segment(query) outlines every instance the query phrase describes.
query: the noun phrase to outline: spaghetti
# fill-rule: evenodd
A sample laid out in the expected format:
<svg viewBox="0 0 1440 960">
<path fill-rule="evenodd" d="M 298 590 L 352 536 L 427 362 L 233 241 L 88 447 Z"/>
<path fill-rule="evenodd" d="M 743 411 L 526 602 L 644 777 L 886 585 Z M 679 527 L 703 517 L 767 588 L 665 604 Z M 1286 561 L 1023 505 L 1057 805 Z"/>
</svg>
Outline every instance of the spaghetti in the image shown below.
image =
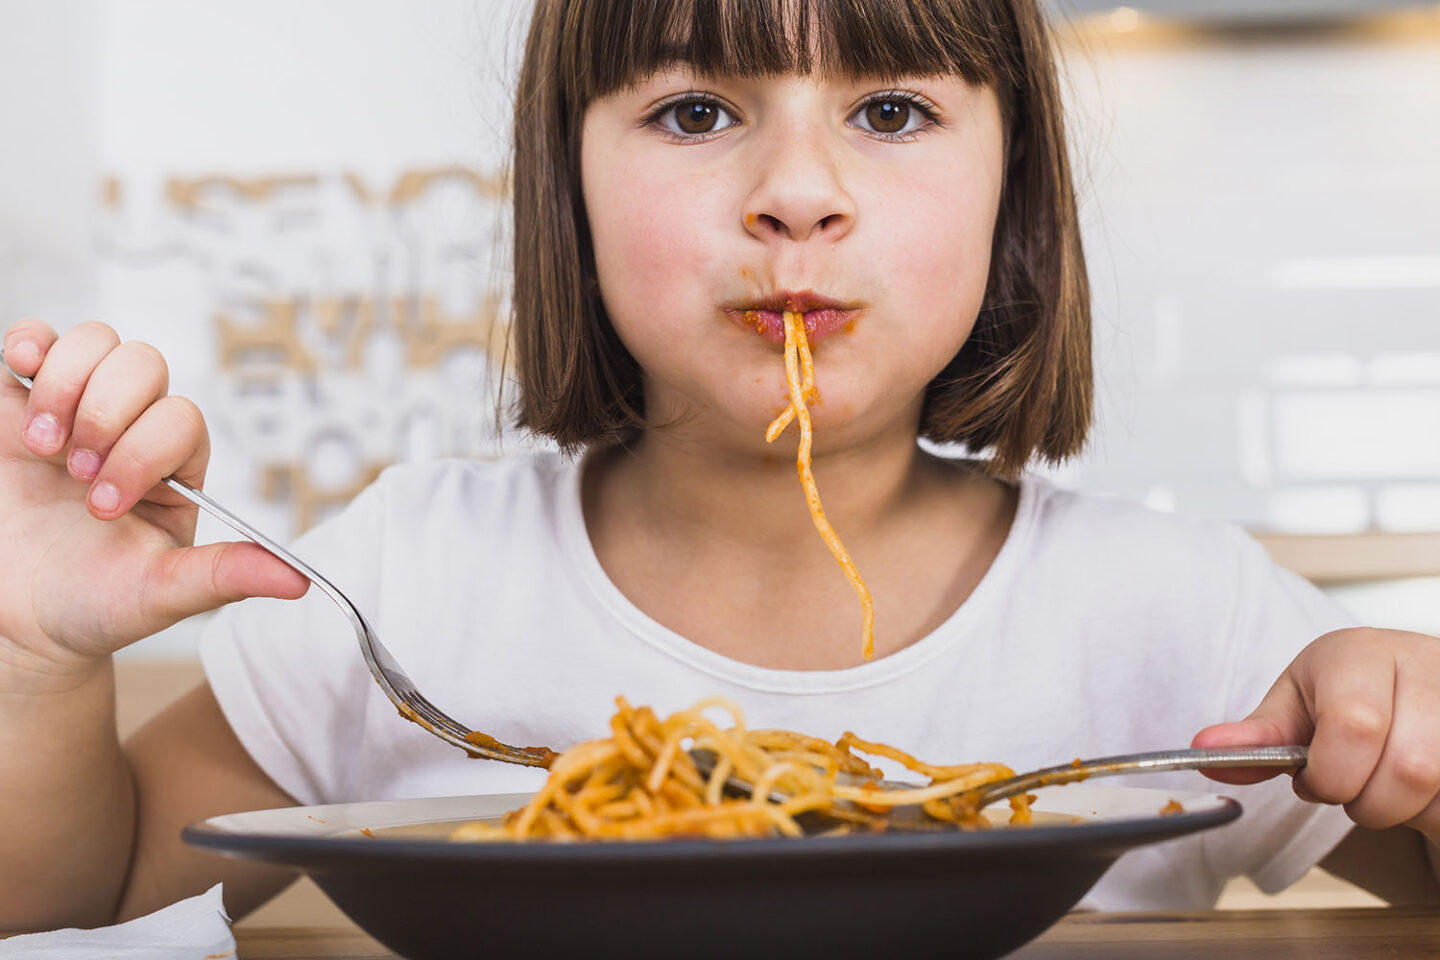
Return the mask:
<svg viewBox="0 0 1440 960">
<path fill-rule="evenodd" d="M 930 821 L 974 830 L 988 825 L 969 794 L 982 785 L 1014 774 L 1008 767 L 994 763 L 942 766 L 925 763 L 893 747 L 846 734 L 834 743 L 784 730 L 748 730 L 740 708 L 728 700 L 713 697 L 661 720 L 649 707 L 634 708 L 622 697 L 610 722 L 611 738 L 578 744 L 557 757 L 546 782 L 527 805 L 506 815 L 500 824 L 472 822 L 455 829 L 451 838 L 458 841 L 595 840 L 654 840 L 678 837 L 726 838 L 803 835 L 806 831 L 799 818 L 815 813 L 830 832 L 879 831 L 889 828 L 889 811 L 901 805 L 920 805 Z M 891 759 L 932 780 L 927 786 L 890 791 L 879 783 L 881 774 L 855 752 Z M 1029 796 L 1011 797 L 1011 824 L 1030 823 Z M 752 786 L 748 796 L 729 796 L 724 789 L 732 774 Z M 717 760 L 707 775 L 696 764 L 691 751 L 709 751 Z M 728 713 L 733 726 L 724 730 L 705 714 L 712 708 Z"/>
<path fill-rule="evenodd" d="M 802 314 L 788 310 L 783 313 L 785 337 L 784 352 L 787 384 L 791 403 L 767 428 L 766 441 L 773 442 L 793 420 L 798 420 L 800 435 L 797 457 L 797 470 L 814 525 L 860 599 L 863 611 L 862 655 L 867 661 L 874 658 L 874 606 L 872 597 L 849 555 L 824 513 L 811 467 L 812 426 L 807 404 L 819 397 L 814 381 L 814 368 Z"/>
</svg>

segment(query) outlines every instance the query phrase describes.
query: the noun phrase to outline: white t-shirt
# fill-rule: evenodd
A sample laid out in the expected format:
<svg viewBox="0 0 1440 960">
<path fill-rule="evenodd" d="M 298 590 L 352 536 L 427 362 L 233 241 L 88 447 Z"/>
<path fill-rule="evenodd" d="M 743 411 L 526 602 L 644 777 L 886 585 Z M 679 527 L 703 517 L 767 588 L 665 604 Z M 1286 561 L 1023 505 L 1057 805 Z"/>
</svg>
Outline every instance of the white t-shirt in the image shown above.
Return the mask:
<svg viewBox="0 0 1440 960">
<path fill-rule="evenodd" d="M 302 537 L 295 550 L 349 594 L 426 697 L 463 722 L 512 744 L 564 747 L 606 734 L 617 694 L 664 714 L 715 694 L 736 700 L 753 726 L 796 730 L 831 739 L 848 729 L 940 763 L 997 760 L 1022 770 L 1087 757 L 1185 746 L 1202 726 L 1245 716 L 1306 642 L 1353 621 L 1311 585 L 1272 564 L 1262 548 L 1233 526 L 1187 521 L 1116 499 L 1066 492 L 1038 478 L 1023 479 L 1013 528 L 989 571 L 965 603 L 932 634 L 893 655 L 846 670 L 804 672 L 764 669 L 701 648 L 648 617 L 612 585 L 592 550 L 581 511 L 578 463 L 547 451 L 494 462 L 448 461 L 392 467 L 339 516 Z M 242 743 L 278 785 L 303 804 L 529 790 L 540 784 L 542 771 L 470 758 L 401 718 L 368 673 L 347 620 L 319 590 L 299 601 L 251 600 L 230 606 L 210 621 L 202 642 L 202 660 L 218 701 Z M 1236 824 L 1126 854 L 1080 905 L 1096 909 L 1177 909 L 1211 907 L 1226 878 L 1247 874 L 1265 891 L 1281 890 L 1327 853 L 1350 827 L 1341 810 L 1299 803 L 1281 777 L 1255 787 L 1225 787 L 1246 809 Z M 1222 790 L 1193 771 L 1147 776 L 1144 785 L 1180 790 Z"/>
</svg>

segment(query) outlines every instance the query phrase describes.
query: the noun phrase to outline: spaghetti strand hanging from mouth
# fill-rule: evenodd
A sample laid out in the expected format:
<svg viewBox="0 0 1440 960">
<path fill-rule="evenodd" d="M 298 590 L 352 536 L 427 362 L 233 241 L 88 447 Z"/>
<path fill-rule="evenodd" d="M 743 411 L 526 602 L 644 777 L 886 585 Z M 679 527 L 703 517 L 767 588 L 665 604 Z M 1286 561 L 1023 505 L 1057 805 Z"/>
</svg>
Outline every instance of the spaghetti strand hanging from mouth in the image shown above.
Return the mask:
<svg viewBox="0 0 1440 960">
<path fill-rule="evenodd" d="M 800 435 L 796 465 L 813 523 L 831 553 L 844 572 L 860 600 L 863 611 L 862 657 L 866 660 L 874 659 L 874 606 L 871 594 L 842 543 L 824 513 L 811 467 L 812 427 L 808 406 L 818 395 L 814 380 L 814 367 L 802 314 L 787 309 L 783 314 L 785 338 L 784 354 L 787 384 L 791 403 L 767 428 L 766 440 L 771 443 L 794 421 L 798 421 Z"/>
</svg>

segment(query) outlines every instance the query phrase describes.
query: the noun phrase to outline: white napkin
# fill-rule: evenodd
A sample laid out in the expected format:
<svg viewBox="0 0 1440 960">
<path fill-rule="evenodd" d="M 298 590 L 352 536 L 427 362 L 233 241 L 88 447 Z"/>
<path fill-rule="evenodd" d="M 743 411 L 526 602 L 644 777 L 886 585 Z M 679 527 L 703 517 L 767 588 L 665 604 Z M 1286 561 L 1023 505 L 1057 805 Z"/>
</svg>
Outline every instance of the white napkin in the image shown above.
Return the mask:
<svg viewBox="0 0 1440 960">
<path fill-rule="evenodd" d="M 177 902 L 148 915 L 117 925 L 86 930 L 70 928 L 48 932 L 22 935 L 0 940 L 0 958 L 34 960 L 219 960 L 236 957 L 237 948 L 222 901 L 222 885 L 217 884 L 203 894 Z"/>
</svg>

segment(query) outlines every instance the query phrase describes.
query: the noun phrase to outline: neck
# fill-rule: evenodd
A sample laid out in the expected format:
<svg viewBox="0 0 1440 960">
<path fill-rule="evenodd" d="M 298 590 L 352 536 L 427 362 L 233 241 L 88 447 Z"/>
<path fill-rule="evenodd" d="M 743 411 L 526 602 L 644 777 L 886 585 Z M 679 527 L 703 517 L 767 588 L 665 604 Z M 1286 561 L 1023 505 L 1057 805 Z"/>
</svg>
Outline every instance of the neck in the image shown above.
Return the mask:
<svg viewBox="0 0 1440 960">
<path fill-rule="evenodd" d="M 720 546 L 728 542 L 743 542 L 746 552 L 763 551 L 779 558 L 795 554 L 814 556 L 811 541 L 816 536 L 796 469 L 797 428 L 793 426 L 764 453 L 730 450 L 664 430 L 651 431 L 628 449 L 609 452 L 595 472 L 617 496 L 616 504 L 627 503 L 643 512 L 648 523 L 673 534 Z M 812 456 L 812 468 L 827 516 L 844 541 L 868 539 L 914 497 L 926 457 L 906 431 L 896 431 L 842 449 L 818 449 Z"/>
<path fill-rule="evenodd" d="M 814 527 L 795 469 L 795 437 L 777 440 L 774 452 L 726 447 L 713 439 L 691 440 L 678 428 L 652 430 L 631 447 L 596 453 L 586 464 L 583 489 L 587 527 L 596 555 L 616 586 L 647 614 L 688 639 L 742 662 L 783 669 L 836 669 L 860 663 L 861 613 L 852 590 Z M 913 430 L 874 431 L 871 442 L 821 448 L 812 462 L 826 514 L 875 598 L 877 654 L 883 657 L 929 634 L 955 610 L 986 570 L 1004 538 L 1014 509 L 1011 492 L 971 468 L 929 457 L 916 445 Z"/>
</svg>

